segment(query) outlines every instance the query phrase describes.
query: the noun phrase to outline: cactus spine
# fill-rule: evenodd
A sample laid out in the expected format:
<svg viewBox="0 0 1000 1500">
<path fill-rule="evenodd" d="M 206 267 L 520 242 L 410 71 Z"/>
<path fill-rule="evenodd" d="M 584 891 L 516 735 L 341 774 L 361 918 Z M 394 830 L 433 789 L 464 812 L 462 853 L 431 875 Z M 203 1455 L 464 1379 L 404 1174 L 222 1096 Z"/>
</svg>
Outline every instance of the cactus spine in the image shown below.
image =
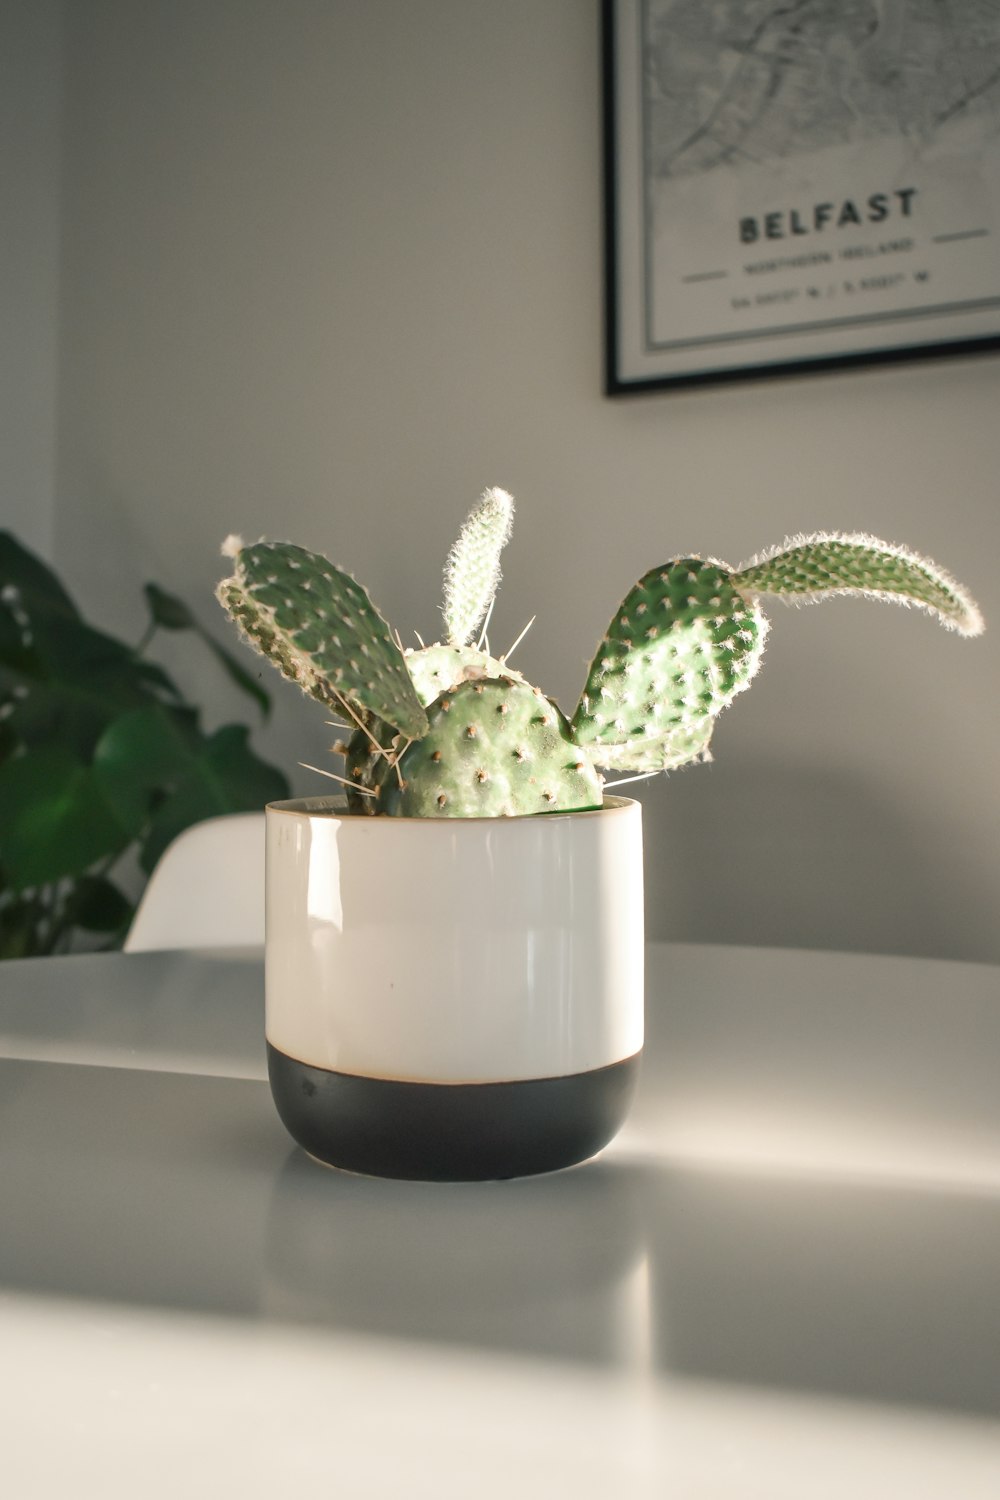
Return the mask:
<svg viewBox="0 0 1000 1500">
<path fill-rule="evenodd" d="M 714 559 L 676 558 L 646 572 L 625 596 L 594 654 L 579 703 L 570 718 L 504 661 L 469 643 L 492 607 L 514 506 L 505 490 L 488 489 L 469 515 L 446 563 L 443 612 L 448 642 L 405 652 L 361 585 L 322 556 L 287 543 L 225 544 L 235 572 L 217 587 L 218 598 L 248 642 L 302 689 L 349 720 L 354 732 L 333 749 L 345 757 L 349 804 L 357 812 L 420 817 L 492 817 L 595 808 L 602 803 L 601 769 L 651 775 L 706 758 L 716 718 L 751 681 L 760 666 L 768 625 L 758 600 L 771 595 L 802 603 L 844 593 L 916 605 L 964 636 L 983 630 L 982 616 L 970 596 L 940 567 L 908 550 L 865 535 L 821 533 L 791 539 L 736 569 Z"/>
</svg>

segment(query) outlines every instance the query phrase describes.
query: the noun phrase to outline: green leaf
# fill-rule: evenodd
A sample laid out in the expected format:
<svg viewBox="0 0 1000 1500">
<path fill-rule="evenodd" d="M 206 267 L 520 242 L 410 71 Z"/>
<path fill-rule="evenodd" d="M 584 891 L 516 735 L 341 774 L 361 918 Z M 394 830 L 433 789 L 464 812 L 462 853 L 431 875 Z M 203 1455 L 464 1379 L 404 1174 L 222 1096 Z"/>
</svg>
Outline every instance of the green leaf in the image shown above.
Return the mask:
<svg viewBox="0 0 1000 1500">
<path fill-rule="evenodd" d="M 40 952 L 39 911 L 35 899 L 16 896 L 5 893 L 0 899 L 0 960 L 34 956 Z"/>
<path fill-rule="evenodd" d="M 197 715 L 184 717 L 155 704 L 123 714 L 108 727 L 95 748 L 93 764 L 94 774 L 117 821 L 135 839 L 145 834 L 156 800 L 161 800 L 189 775 L 191 766 L 195 764 L 204 742 L 197 727 Z"/>
<path fill-rule="evenodd" d="M 98 860 L 122 851 L 131 839 L 117 821 L 92 768 L 81 762 L 67 745 L 44 746 L 0 765 L 0 853 L 11 888 L 21 890 L 82 874 Z"/>
<path fill-rule="evenodd" d="M 84 875 L 76 883 L 66 904 L 65 912 L 66 918 L 71 924 L 93 932 L 107 933 L 124 930 L 134 914 L 134 908 L 117 886 L 103 876 Z"/>
<path fill-rule="evenodd" d="M 47 680 L 33 683 L 26 695 L 17 699 L 7 720 L 11 730 L 28 749 L 37 750 L 54 740 L 72 748 L 80 760 L 86 760 L 109 721 L 117 714 L 145 700 L 142 693 L 108 681 L 97 673 L 77 681 Z"/>
<path fill-rule="evenodd" d="M 264 720 L 269 717 L 271 706 L 271 696 L 252 675 L 210 635 L 198 626 L 198 634 L 215 655 L 220 664 L 236 686 L 258 703 Z"/>
<path fill-rule="evenodd" d="M 58 701 L 45 685 L 40 685 L 22 697 L 13 698 L 5 724 L 14 742 L 14 746 L 11 751 L 22 745 L 30 750 L 50 744 L 54 740 L 62 739 L 69 743 L 73 742 L 74 736 L 67 733 L 60 735 Z"/>
<path fill-rule="evenodd" d="M 268 717 L 271 705 L 270 695 L 236 658 L 226 651 L 200 623 L 187 605 L 181 600 L 152 583 L 146 583 L 144 590 L 153 623 L 157 626 L 174 631 L 189 629 L 195 632 L 211 651 L 236 687 L 256 701 L 264 718 Z"/>
<path fill-rule="evenodd" d="M 289 796 L 288 784 L 284 774 L 255 755 L 249 745 L 249 729 L 241 724 L 229 724 L 215 731 L 208 741 L 204 757 L 204 764 L 228 802 L 230 811 L 243 811 L 263 807 L 265 802 Z"/>
<path fill-rule="evenodd" d="M 170 838 L 203 816 L 258 807 L 289 792 L 285 777 L 249 752 L 246 730 L 234 725 L 206 737 L 196 708 L 186 704 L 169 674 L 124 643 L 86 623 L 53 572 L 6 532 L 0 536 L 0 957 L 58 951 L 76 927 L 107 935 L 114 944 L 133 912 L 124 894 L 105 876 L 104 866 L 134 844 L 149 868 Z M 204 639 L 235 683 L 267 711 L 269 695 L 204 631 L 185 604 L 154 585 L 147 585 L 146 597 L 155 626 L 192 630 Z"/>
<path fill-rule="evenodd" d="M 169 674 L 159 664 L 133 655 L 133 662 L 137 678 L 151 697 L 156 697 L 179 705 L 183 703 L 183 695 Z"/>
<path fill-rule="evenodd" d="M 8 531 L 0 531 L 0 589 L 10 586 L 16 588 L 21 603 L 29 614 L 46 613 L 68 619 L 80 619 L 79 612 L 57 577 L 43 562 L 27 549 Z"/>
<path fill-rule="evenodd" d="M 140 854 L 140 864 L 148 874 L 172 839 L 190 825 L 206 818 L 228 813 L 260 810 L 268 802 L 289 796 L 288 783 L 283 774 L 254 755 L 248 744 L 248 730 L 242 725 L 227 725 L 215 732 L 192 759 L 185 774 L 171 794 L 155 812 Z"/>
<path fill-rule="evenodd" d="M 153 623 L 157 626 L 169 630 L 180 630 L 197 628 L 195 618 L 188 606 L 181 600 L 167 592 L 154 583 L 147 582 L 143 588 Z"/>
<path fill-rule="evenodd" d="M 23 612 L 19 607 L 16 615 L 13 600 L 7 601 L 0 592 L 0 666 L 17 675 L 36 673 L 38 669 L 37 655 L 30 643 L 29 629 Z"/>
<path fill-rule="evenodd" d="M 0 586 L 15 590 L 14 600 L 0 600 L 0 663 L 22 687 L 36 682 L 59 683 L 69 696 L 94 699 L 98 694 L 113 693 L 112 706 L 123 707 L 123 697 L 160 694 L 176 700 L 180 696 L 175 684 L 161 667 L 138 658 L 133 649 L 115 638 L 86 624 L 53 573 L 9 535 L 0 531 Z"/>
<path fill-rule="evenodd" d="M 80 759 L 87 760 L 108 724 L 125 711 L 160 701 L 179 701 L 179 691 L 160 667 L 136 658 L 132 649 L 75 619 L 58 623 L 49 617 L 35 631 L 36 650 L 32 671 L 6 672 L 7 679 L 24 693 L 11 714 L 11 727 L 30 746 L 54 738 L 73 747 Z"/>
</svg>

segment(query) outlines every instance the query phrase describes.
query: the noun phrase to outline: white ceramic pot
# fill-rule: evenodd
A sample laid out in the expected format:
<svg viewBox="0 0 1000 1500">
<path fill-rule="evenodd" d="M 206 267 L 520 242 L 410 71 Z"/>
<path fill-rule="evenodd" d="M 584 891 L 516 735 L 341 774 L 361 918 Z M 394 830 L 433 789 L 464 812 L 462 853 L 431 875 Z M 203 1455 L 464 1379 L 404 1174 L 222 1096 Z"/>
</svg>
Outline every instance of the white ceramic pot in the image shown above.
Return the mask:
<svg viewBox="0 0 1000 1500">
<path fill-rule="evenodd" d="M 592 1156 L 618 1132 L 632 1098 L 643 1040 L 643 919 L 641 807 L 629 799 L 609 798 L 598 811 L 494 819 L 405 819 L 348 814 L 341 799 L 313 798 L 272 804 L 267 808 L 266 1027 L 270 1082 L 280 1116 L 299 1145 L 325 1163 L 376 1175 L 432 1179 L 494 1179 L 556 1169 Z"/>
</svg>

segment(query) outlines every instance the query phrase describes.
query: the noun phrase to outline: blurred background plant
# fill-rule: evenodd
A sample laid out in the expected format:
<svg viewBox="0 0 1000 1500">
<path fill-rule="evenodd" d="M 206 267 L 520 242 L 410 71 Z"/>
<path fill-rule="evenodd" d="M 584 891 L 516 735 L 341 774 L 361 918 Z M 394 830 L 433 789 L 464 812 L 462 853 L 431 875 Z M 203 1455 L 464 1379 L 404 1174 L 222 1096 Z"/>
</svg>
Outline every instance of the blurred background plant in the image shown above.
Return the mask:
<svg viewBox="0 0 1000 1500">
<path fill-rule="evenodd" d="M 128 887 L 143 883 L 168 843 L 185 828 L 209 816 L 257 809 L 290 793 L 284 774 L 252 753 L 247 726 L 231 723 L 206 733 L 198 708 L 187 702 L 169 674 L 145 654 L 158 630 L 191 631 L 215 654 L 223 671 L 268 714 L 271 700 L 259 683 L 206 632 L 184 603 L 150 582 L 144 589 L 150 619 L 140 642 L 132 647 L 87 624 L 52 570 L 7 532 L 0 532 L 0 958 L 64 953 L 77 946 L 113 948 L 122 944 L 138 898 Z"/>
</svg>

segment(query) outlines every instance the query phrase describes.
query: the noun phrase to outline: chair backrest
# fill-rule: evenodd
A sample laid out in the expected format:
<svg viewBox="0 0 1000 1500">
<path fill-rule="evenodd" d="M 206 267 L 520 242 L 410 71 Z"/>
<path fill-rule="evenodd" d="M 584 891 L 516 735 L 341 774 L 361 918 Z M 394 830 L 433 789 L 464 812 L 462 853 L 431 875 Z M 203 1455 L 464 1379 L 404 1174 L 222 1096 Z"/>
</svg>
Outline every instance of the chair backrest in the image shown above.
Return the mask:
<svg viewBox="0 0 1000 1500">
<path fill-rule="evenodd" d="M 265 818 L 262 812 L 215 817 L 187 828 L 168 846 L 155 867 L 142 896 L 124 945 L 125 953 L 158 949 L 260 946 L 264 941 L 264 890 Z"/>
</svg>

